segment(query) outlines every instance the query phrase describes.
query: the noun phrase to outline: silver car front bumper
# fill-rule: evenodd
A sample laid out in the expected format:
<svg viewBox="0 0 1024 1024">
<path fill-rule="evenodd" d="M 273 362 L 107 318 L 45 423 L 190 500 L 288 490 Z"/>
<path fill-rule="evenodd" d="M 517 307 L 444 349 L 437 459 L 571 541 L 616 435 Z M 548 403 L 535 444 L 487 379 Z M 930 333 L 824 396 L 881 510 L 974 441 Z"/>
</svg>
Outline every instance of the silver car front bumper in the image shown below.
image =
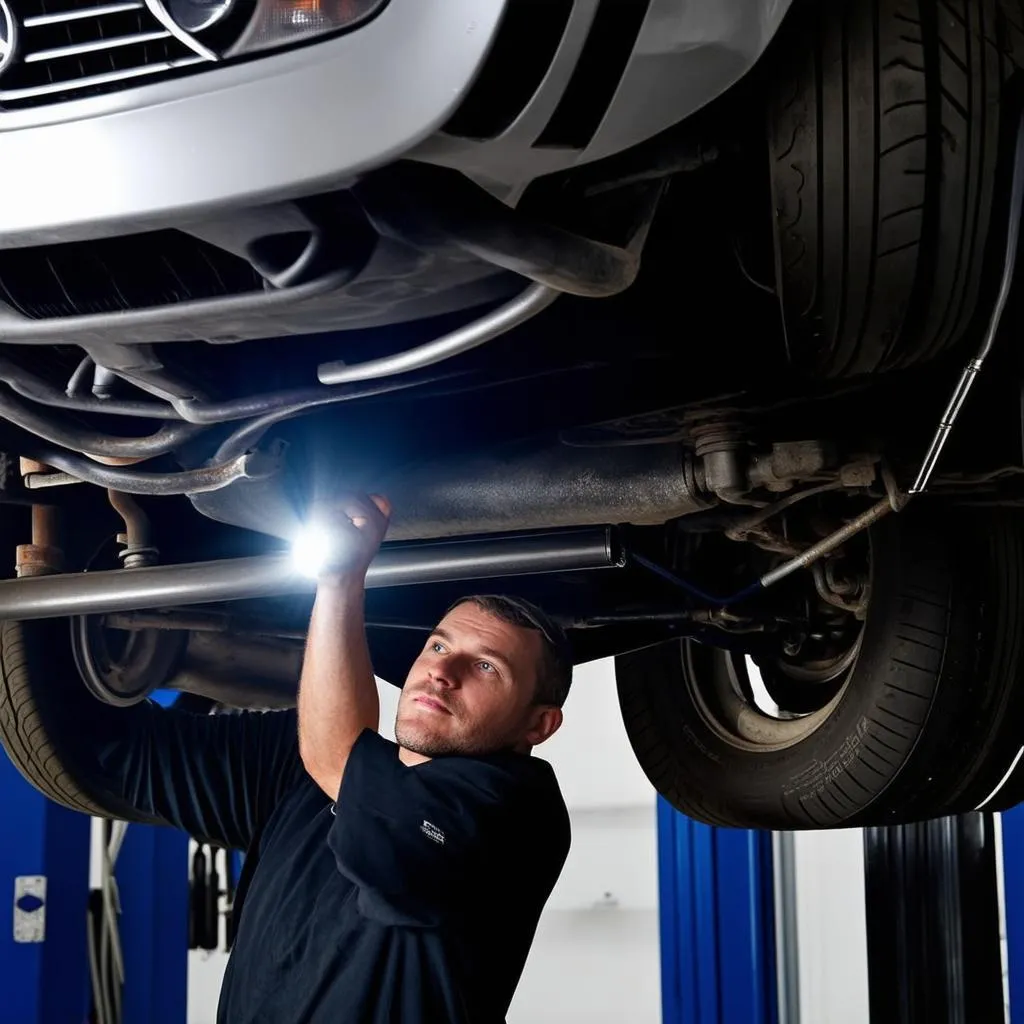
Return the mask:
<svg viewBox="0 0 1024 1024">
<path fill-rule="evenodd" d="M 496 33 L 507 0 L 394 0 L 369 24 L 333 40 L 178 79 L 38 109 L 2 113 L 0 123 L 0 247 L 24 246 L 130 232 L 204 217 L 205 213 L 342 187 L 346 178 L 405 153 L 446 121 L 472 83 Z"/>
</svg>

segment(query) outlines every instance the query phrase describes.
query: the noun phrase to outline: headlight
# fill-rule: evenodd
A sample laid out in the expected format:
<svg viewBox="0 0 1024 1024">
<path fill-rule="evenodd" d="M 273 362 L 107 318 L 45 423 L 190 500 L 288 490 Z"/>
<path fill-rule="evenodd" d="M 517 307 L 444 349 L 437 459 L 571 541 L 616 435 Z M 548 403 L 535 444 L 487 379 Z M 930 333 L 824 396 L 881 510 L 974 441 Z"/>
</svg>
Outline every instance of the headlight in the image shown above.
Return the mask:
<svg viewBox="0 0 1024 1024">
<path fill-rule="evenodd" d="M 248 26 L 230 52 L 230 56 L 296 43 L 351 27 L 368 18 L 384 6 L 387 0 L 257 0 L 256 9 Z M 177 0 L 181 3 L 208 6 L 203 0 Z M 229 7 L 233 0 L 225 0 Z"/>
</svg>

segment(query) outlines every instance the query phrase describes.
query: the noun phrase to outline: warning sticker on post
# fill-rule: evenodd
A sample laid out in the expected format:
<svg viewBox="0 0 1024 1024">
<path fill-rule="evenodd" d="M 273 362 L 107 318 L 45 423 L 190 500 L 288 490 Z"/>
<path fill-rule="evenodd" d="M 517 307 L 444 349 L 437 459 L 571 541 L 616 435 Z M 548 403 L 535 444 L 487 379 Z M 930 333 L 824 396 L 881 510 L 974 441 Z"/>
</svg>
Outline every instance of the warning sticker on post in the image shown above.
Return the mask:
<svg viewBox="0 0 1024 1024">
<path fill-rule="evenodd" d="M 45 939 L 46 894 L 47 881 L 45 876 L 17 876 L 14 881 L 14 899 L 13 938 L 16 943 L 42 943 Z"/>
</svg>

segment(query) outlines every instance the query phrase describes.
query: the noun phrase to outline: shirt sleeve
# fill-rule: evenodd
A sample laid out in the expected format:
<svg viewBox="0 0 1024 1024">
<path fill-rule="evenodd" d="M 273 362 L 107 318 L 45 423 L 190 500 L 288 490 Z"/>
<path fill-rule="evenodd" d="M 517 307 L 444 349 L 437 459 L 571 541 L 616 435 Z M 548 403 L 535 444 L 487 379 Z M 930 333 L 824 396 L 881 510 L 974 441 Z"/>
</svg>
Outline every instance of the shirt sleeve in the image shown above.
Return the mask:
<svg viewBox="0 0 1024 1024">
<path fill-rule="evenodd" d="M 339 871 L 358 887 L 360 909 L 366 916 L 387 924 L 435 927 L 475 906 L 502 875 L 501 865 L 531 864 L 531 874 L 545 873 L 540 861 L 549 858 L 554 880 L 561 868 L 569 842 L 545 827 L 545 804 L 550 800 L 549 791 L 539 782 L 547 766 L 513 754 L 492 760 L 461 757 L 437 758 L 412 768 L 401 763 L 396 746 L 369 729 L 360 735 L 347 761 L 329 840 Z M 552 775 L 549 785 L 558 793 Z"/>
<path fill-rule="evenodd" d="M 189 713 L 148 702 L 123 711 L 103 706 L 91 709 L 86 733 L 88 742 L 77 744 L 85 773 L 94 787 L 145 819 L 182 829 L 194 837 L 228 848 L 247 849 L 288 789 L 301 778 L 296 712 L 246 712 L 210 715 Z"/>
</svg>

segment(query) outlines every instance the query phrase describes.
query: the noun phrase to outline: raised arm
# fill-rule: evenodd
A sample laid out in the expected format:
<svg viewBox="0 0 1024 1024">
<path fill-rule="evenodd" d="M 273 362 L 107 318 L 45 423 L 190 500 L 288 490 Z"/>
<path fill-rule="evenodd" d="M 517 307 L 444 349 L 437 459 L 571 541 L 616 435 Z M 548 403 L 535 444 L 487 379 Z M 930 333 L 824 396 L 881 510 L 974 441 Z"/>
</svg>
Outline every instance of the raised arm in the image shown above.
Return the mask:
<svg viewBox="0 0 1024 1024">
<path fill-rule="evenodd" d="M 312 779 L 334 801 L 337 797 L 348 758 L 359 735 L 367 728 L 377 730 L 379 723 L 379 701 L 365 633 L 364 608 L 366 572 L 386 533 L 390 508 L 385 498 L 349 498 L 326 525 L 334 542 L 318 585 L 299 690 L 299 747 L 303 765 Z"/>
<path fill-rule="evenodd" d="M 89 750 L 99 768 L 94 778 L 117 801 L 143 817 L 184 830 L 192 836 L 230 848 L 248 849 L 286 792 L 301 780 L 295 712 L 246 712 L 211 715 L 194 714 L 147 704 L 124 711 L 103 707 Z"/>
<path fill-rule="evenodd" d="M 0 622 L 0 714 L 5 718 L 4 744 L 29 781 L 54 780 L 44 791 L 74 807 L 86 808 L 130 821 L 167 824 L 227 847 L 247 848 L 285 793 L 305 778 L 298 754 L 296 712 L 205 715 L 144 703 L 121 710 L 99 702 L 86 691 L 72 659 L 66 621 Z"/>
</svg>

